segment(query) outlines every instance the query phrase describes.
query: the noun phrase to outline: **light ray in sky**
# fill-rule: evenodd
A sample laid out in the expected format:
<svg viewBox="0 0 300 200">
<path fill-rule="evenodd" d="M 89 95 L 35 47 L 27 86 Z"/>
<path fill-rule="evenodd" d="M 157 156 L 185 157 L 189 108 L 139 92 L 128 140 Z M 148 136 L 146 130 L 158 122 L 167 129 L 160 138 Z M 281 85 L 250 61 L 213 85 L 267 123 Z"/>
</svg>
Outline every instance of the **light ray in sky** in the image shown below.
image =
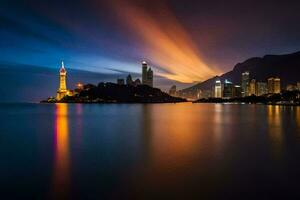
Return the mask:
<svg viewBox="0 0 300 200">
<path fill-rule="evenodd" d="M 165 6 L 163 10 L 161 5 L 160 8 L 163 12 L 161 17 L 154 16 L 147 13 L 147 9 L 142 8 L 133 4 L 118 0 L 113 3 L 114 7 L 119 15 L 120 19 L 124 21 L 131 29 L 141 37 L 146 46 L 146 53 L 147 59 L 151 60 L 152 63 L 166 70 L 158 72 L 159 75 L 169 79 L 187 83 L 190 83 L 196 81 L 204 80 L 213 76 L 219 73 L 218 70 L 212 68 L 205 64 L 201 58 L 198 49 L 182 26 L 181 26 L 179 22 Z"/>
</svg>

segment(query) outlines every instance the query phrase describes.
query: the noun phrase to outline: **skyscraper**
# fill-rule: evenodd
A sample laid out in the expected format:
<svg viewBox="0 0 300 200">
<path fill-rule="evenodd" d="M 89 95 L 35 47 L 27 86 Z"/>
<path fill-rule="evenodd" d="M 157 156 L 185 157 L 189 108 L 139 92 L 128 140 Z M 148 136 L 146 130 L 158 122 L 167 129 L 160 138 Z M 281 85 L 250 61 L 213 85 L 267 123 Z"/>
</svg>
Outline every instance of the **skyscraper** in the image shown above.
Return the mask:
<svg viewBox="0 0 300 200">
<path fill-rule="evenodd" d="M 240 98 L 241 96 L 241 86 L 239 85 L 234 85 L 233 90 L 233 92 L 232 97 L 235 98 Z"/>
<path fill-rule="evenodd" d="M 249 96 L 254 95 L 256 95 L 256 81 L 257 80 L 253 79 L 250 81 L 249 88 Z"/>
<path fill-rule="evenodd" d="M 147 72 L 147 85 L 150 85 L 148 86 L 153 87 L 153 72 L 151 68 L 149 68 Z"/>
<path fill-rule="evenodd" d="M 300 82 L 297 82 L 297 90 L 300 91 Z"/>
<path fill-rule="evenodd" d="M 233 94 L 233 86 L 232 82 L 231 82 L 226 79 L 224 83 L 223 97 L 226 98 L 232 98 Z"/>
<path fill-rule="evenodd" d="M 144 62 L 143 60 L 142 65 L 142 84 L 147 84 L 147 72 L 148 66 L 145 60 Z"/>
<path fill-rule="evenodd" d="M 276 78 L 272 77 L 268 79 L 268 93 L 273 94 L 278 94 L 282 91 L 281 90 L 280 78 Z"/>
<path fill-rule="evenodd" d="M 61 68 L 59 72 L 60 72 L 60 83 L 59 88 L 57 92 L 57 96 L 56 98 L 57 100 L 61 100 L 64 96 L 66 96 L 68 92 L 66 84 L 66 80 L 67 72 L 64 66 L 64 65 L 63 61 L 62 64 Z"/>
<path fill-rule="evenodd" d="M 147 85 L 151 87 L 153 87 L 153 72 L 151 68 L 148 69 L 148 66 L 146 62 L 144 60 L 142 63 L 142 84 Z"/>
<path fill-rule="evenodd" d="M 215 92 L 214 97 L 217 98 L 222 98 L 222 85 L 220 80 L 216 80 L 215 85 L 215 89 L 214 94 Z"/>
<path fill-rule="evenodd" d="M 249 95 L 249 72 L 247 71 L 243 73 L 242 74 L 242 80 L 241 84 L 242 88 L 242 97 L 250 96 Z"/>
</svg>

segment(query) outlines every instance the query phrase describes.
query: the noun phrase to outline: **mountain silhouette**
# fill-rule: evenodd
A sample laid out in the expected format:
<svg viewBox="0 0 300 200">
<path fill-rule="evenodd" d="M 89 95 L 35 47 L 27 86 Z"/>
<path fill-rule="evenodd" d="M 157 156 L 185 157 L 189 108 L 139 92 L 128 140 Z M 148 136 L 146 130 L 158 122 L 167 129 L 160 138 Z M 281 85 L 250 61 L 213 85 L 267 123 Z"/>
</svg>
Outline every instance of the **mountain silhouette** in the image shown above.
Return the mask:
<svg viewBox="0 0 300 200">
<path fill-rule="evenodd" d="M 179 95 L 184 97 L 195 98 L 199 90 L 210 90 L 214 86 L 216 79 L 220 79 L 223 83 L 227 79 L 236 84 L 241 85 L 241 74 L 246 71 L 250 71 L 250 79 L 255 79 L 258 81 L 262 81 L 266 82 L 269 77 L 279 77 L 281 80 L 281 87 L 285 88 L 287 84 L 294 84 L 298 81 L 300 81 L 299 72 L 300 74 L 300 51 L 295 53 L 282 55 L 267 55 L 263 57 L 257 57 L 251 58 L 241 63 L 236 64 L 232 70 L 220 76 L 213 77 L 207 80 L 197 84 L 193 86 L 179 91 Z"/>
</svg>

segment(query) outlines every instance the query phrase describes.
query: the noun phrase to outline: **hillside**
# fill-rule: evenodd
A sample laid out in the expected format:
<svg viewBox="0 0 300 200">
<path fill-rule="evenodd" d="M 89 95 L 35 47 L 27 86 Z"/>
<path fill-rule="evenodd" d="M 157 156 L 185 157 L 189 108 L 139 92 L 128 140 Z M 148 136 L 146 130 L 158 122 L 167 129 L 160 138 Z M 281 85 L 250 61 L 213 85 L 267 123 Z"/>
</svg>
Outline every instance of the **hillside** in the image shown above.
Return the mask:
<svg viewBox="0 0 300 200">
<path fill-rule="evenodd" d="M 120 85 L 113 83 L 100 83 L 96 86 L 91 84 L 85 85 L 83 90 L 78 93 L 80 94 L 71 97 L 67 97 L 63 98 L 60 102 L 74 103 L 170 103 L 185 102 L 186 100 L 181 98 L 173 97 L 163 92 L 159 89 L 150 87 L 146 85 L 139 85 L 135 86 L 125 85 Z M 53 101 L 54 104 L 57 101 Z"/>
<path fill-rule="evenodd" d="M 299 74 L 300 70 L 300 52 L 295 52 L 297 53 L 282 55 L 267 55 L 261 58 L 259 57 L 251 58 L 245 61 L 234 66 L 233 70 L 226 73 L 218 77 L 214 77 L 203 82 L 197 84 L 191 87 L 179 91 L 179 95 L 185 97 L 194 97 L 199 90 L 207 90 L 211 89 L 214 85 L 216 78 L 220 78 L 222 82 L 226 79 L 230 80 L 235 84 L 240 84 L 241 80 L 241 74 L 246 71 L 250 71 L 250 78 L 256 79 L 258 81 L 266 81 L 269 77 L 273 76 L 277 76 L 281 78 L 282 87 L 284 87 L 288 84 L 293 84 L 300 80 Z"/>
</svg>

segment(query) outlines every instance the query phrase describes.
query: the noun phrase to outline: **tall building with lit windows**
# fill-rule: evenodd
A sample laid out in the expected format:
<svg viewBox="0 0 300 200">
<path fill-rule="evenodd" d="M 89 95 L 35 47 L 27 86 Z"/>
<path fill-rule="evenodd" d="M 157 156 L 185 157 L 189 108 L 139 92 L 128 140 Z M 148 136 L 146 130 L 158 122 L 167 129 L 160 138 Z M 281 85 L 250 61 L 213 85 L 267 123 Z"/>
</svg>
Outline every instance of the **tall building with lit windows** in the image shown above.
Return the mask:
<svg viewBox="0 0 300 200">
<path fill-rule="evenodd" d="M 148 66 L 145 60 L 144 62 L 143 60 L 142 65 L 142 84 L 147 84 L 147 72 Z"/>
<path fill-rule="evenodd" d="M 142 63 L 142 84 L 147 85 L 151 87 L 153 87 L 153 69 L 152 71 L 151 66 L 149 69 L 147 64 L 144 60 Z"/>
<path fill-rule="evenodd" d="M 57 96 L 56 98 L 57 100 L 61 100 L 62 98 L 68 94 L 68 92 L 66 82 L 67 71 L 66 70 L 63 61 L 62 64 L 61 68 L 59 72 L 60 81 L 59 88 L 57 92 Z"/>
<path fill-rule="evenodd" d="M 220 80 L 216 80 L 215 84 L 214 93 L 214 97 L 217 98 L 222 98 L 222 85 Z"/>
<path fill-rule="evenodd" d="M 242 74 L 242 79 L 241 83 L 242 93 L 242 97 L 250 96 L 249 95 L 249 77 L 250 73 L 247 71 L 243 73 Z"/>
<path fill-rule="evenodd" d="M 273 94 L 279 94 L 281 91 L 281 87 L 280 78 L 276 78 L 272 77 L 268 79 L 268 93 Z"/>
<path fill-rule="evenodd" d="M 223 97 L 228 99 L 233 97 L 233 85 L 231 81 L 229 81 L 226 79 L 224 83 L 223 96 Z"/>
<path fill-rule="evenodd" d="M 254 79 L 252 79 L 249 84 L 249 96 L 254 95 L 256 95 L 256 80 Z"/>
<path fill-rule="evenodd" d="M 232 95 L 233 98 L 240 98 L 241 96 L 241 86 L 239 85 L 234 85 Z"/>
</svg>

